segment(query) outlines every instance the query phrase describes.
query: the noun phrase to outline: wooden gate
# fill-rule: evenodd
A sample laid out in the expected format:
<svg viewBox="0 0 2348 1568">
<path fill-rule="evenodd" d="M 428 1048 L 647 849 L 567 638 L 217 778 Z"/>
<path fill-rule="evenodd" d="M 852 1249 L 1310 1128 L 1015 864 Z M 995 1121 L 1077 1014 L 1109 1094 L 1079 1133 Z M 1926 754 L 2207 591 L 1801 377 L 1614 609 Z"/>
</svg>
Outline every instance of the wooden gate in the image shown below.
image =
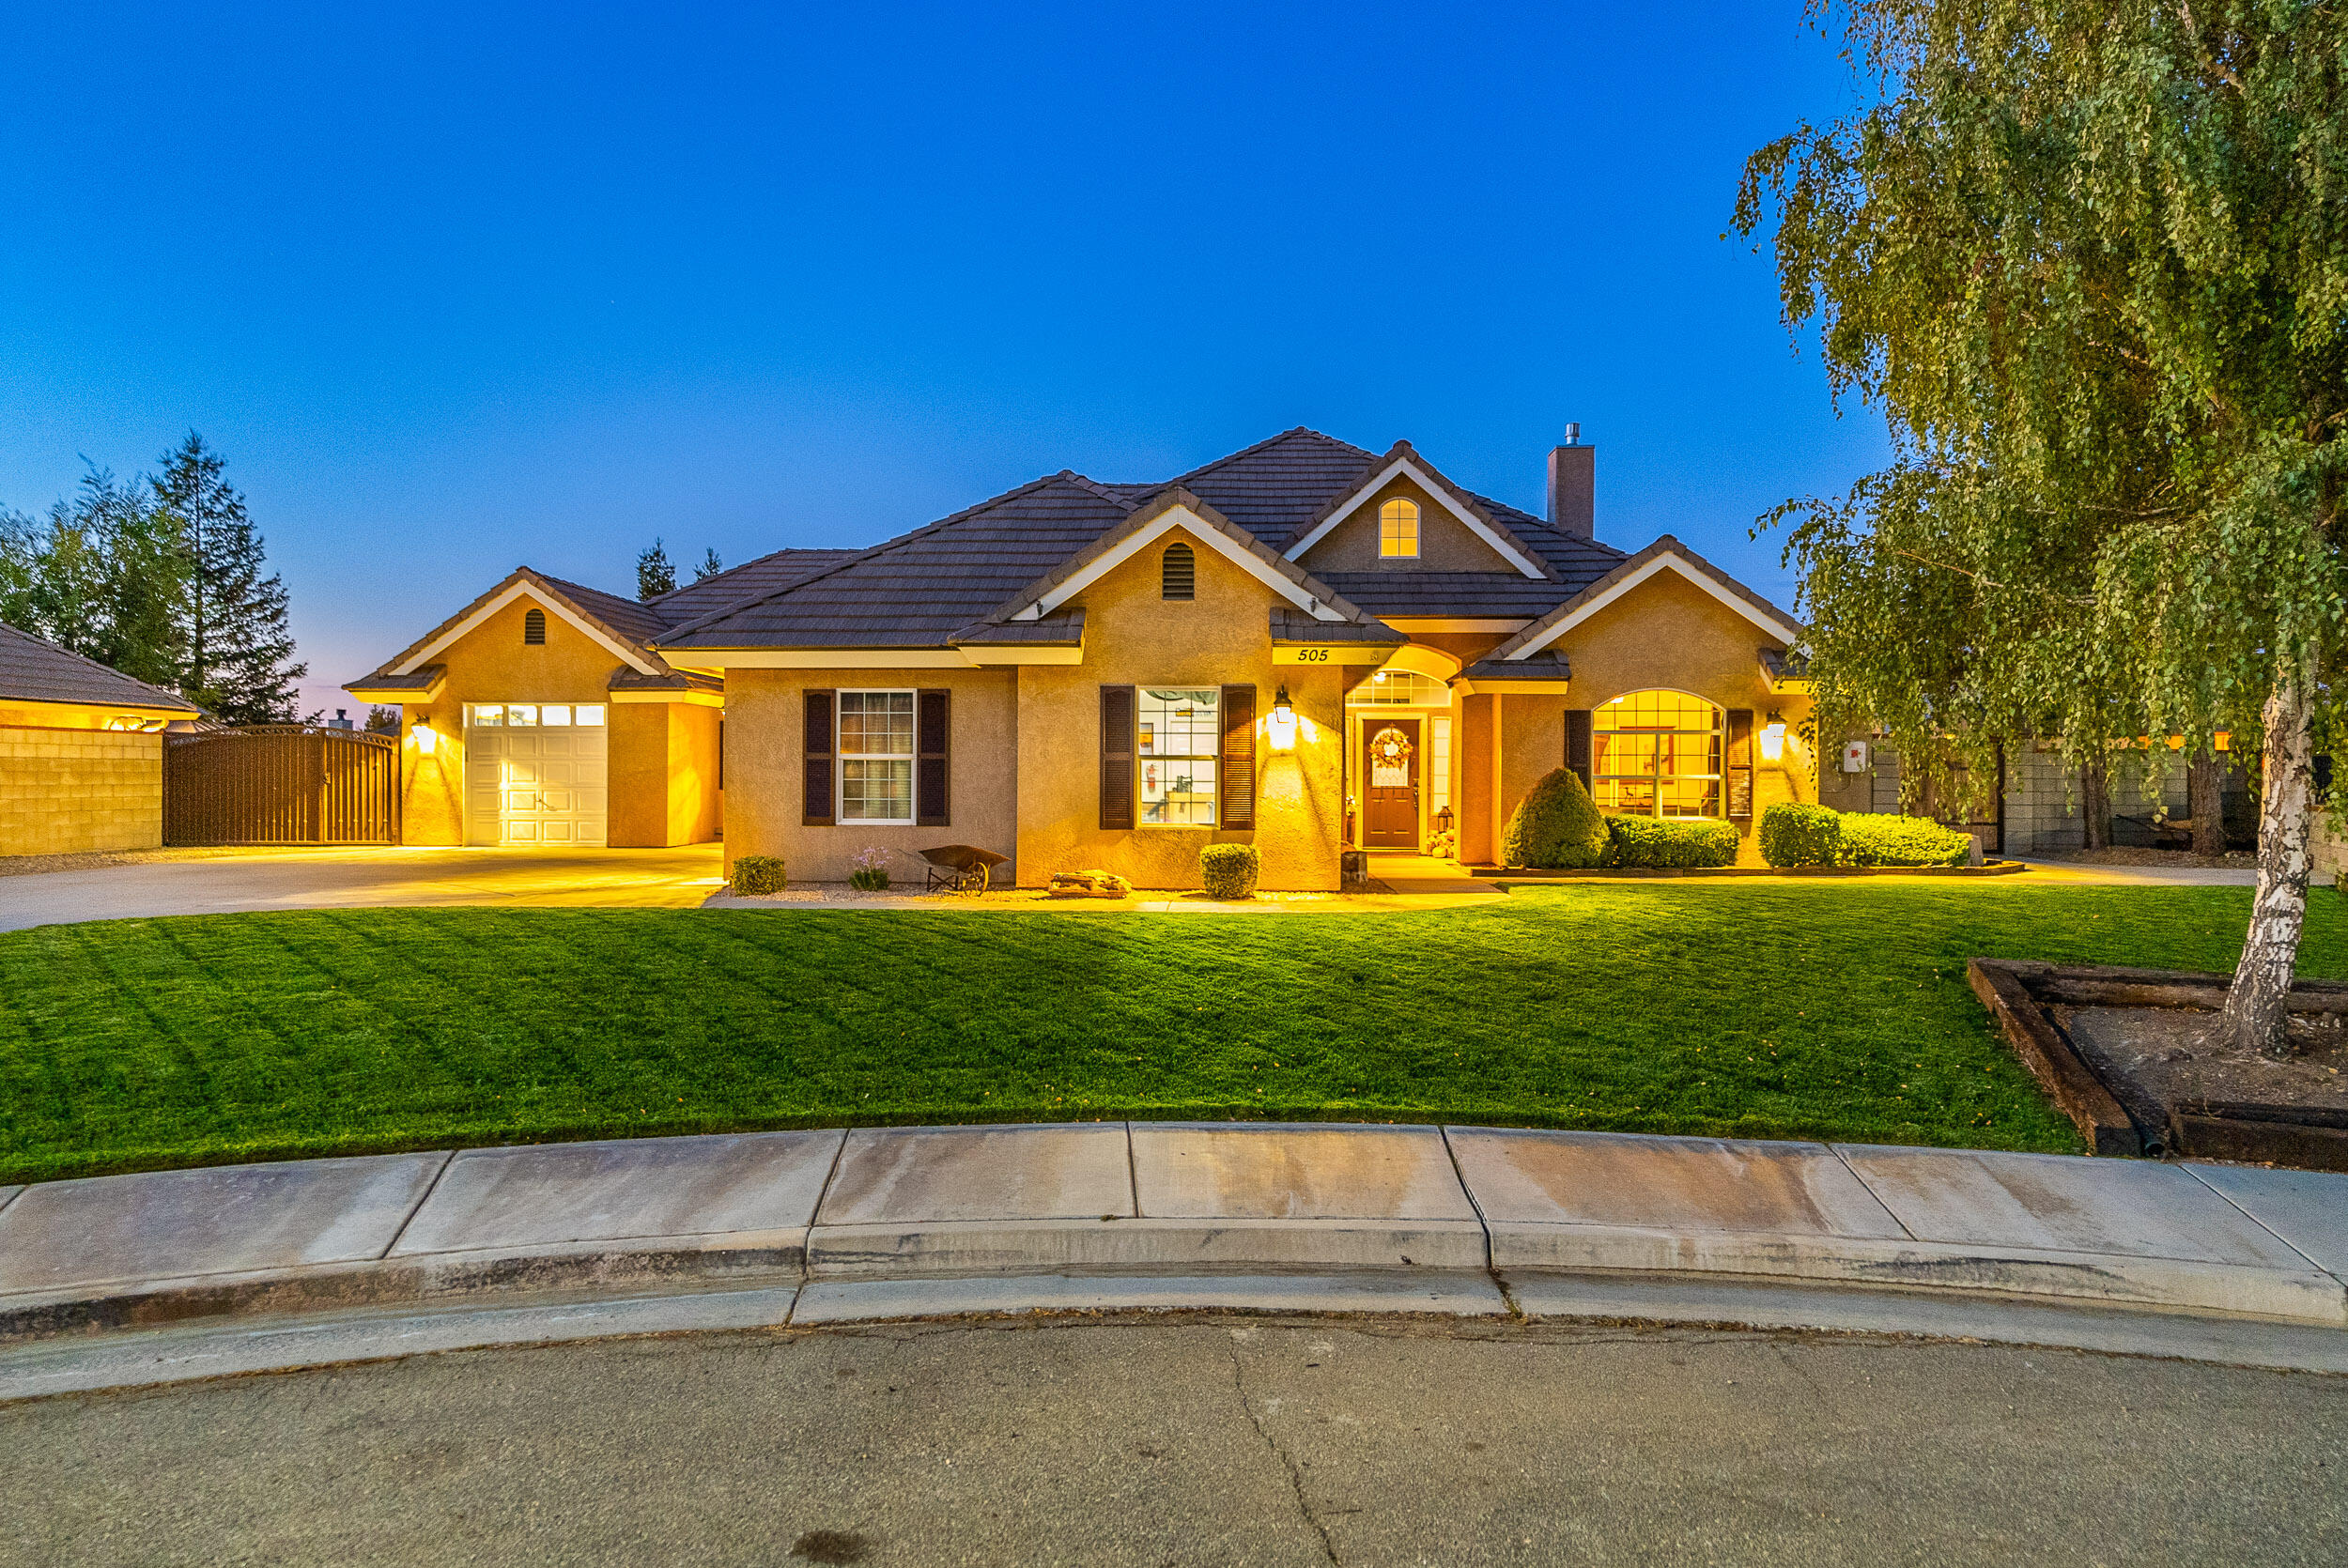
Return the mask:
<svg viewBox="0 0 2348 1568">
<path fill-rule="evenodd" d="M 301 725 L 265 725 L 167 735 L 164 750 L 164 844 L 170 845 L 394 844 L 399 842 L 399 748 L 395 736 Z"/>
</svg>

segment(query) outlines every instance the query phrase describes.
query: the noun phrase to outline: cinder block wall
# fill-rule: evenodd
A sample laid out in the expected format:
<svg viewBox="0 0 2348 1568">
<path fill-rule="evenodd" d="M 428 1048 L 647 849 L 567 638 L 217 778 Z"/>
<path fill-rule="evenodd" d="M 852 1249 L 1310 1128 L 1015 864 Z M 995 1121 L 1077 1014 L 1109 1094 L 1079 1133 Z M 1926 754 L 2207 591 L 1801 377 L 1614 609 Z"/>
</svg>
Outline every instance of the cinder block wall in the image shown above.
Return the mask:
<svg viewBox="0 0 2348 1568">
<path fill-rule="evenodd" d="M 155 848 L 161 845 L 162 812 L 162 735 L 155 733 L 0 727 L 0 856 Z"/>
</svg>

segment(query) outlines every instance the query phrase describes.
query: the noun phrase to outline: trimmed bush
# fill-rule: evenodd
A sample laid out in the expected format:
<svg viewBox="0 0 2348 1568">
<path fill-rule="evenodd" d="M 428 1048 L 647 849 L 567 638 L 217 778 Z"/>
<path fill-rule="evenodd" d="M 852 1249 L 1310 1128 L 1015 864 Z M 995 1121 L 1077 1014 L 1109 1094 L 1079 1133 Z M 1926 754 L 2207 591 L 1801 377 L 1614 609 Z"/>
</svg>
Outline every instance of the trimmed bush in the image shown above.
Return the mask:
<svg viewBox="0 0 2348 1568">
<path fill-rule="evenodd" d="M 1259 853 L 1254 846 L 1235 843 L 1219 843 L 1204 846 L 1199 854 L 1203 891 L 1211 898 L 1219 900 L 1234 900 L 1251 898 L 1254 894 L 1259 871 Z"/>
<path fill-rule="evenodd" d="M 782 891 L 786 884 L 785 863 L 782 858 L 762 855 L 742 855 L 734 860 L 732 870 L 732 890 L 739 895 L 757 896 Z"/>
<path fill-rule="evenodd" d="M 1559 767 L 1537 780 L 1506 823 L 1499 851 L 1503 866 L 1548 869 L 1576 869 L 1599 866 L 1609 847 L 1608 826 L 1579 775 Z"/>
<path fill-rule="evenodd" d="M 1728 866 L 1736 860 L 1739 837 L 1732 822 L 1707 819 L 1663 819 L 1610 815 L 1603 820 L 1611 839 L 1600 864 L 1612 867 L 1697 869 Z"/>
<path fill-rule="evenodd" d="M 1774 868 L 1826 866 L 1839 865 L 1843 853 L 1842 813 L 1822 805 L 1797 803 L 1771 804 L 1763 813 L 1759 828 L 1759 850 L 1766 863 Z"/>
<path fill-rule="evenodd" d="M 1973 841 L 1969 834 L 1924 819 L 1879 814 L 1846 813 L 1840 824 L 1846 863 L 1860 866 L 1910 867 L 1962 866 L 1970 862 Z"/>
</svg>

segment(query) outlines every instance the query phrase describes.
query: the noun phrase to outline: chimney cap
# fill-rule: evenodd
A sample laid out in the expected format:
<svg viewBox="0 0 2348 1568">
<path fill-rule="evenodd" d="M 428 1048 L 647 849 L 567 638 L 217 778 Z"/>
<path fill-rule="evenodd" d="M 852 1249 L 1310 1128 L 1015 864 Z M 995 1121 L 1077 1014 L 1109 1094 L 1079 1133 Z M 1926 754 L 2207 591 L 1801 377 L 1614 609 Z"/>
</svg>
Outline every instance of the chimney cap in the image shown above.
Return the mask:
<svg viewBox="0 0 2348 1568">
<path fill-rule="evenodd" d="M 1565 427 L 1564 444 L 1568 446 L 1580 446 L 1581 426 L 1578 422 L 1568 422 Z"/>
</svg>

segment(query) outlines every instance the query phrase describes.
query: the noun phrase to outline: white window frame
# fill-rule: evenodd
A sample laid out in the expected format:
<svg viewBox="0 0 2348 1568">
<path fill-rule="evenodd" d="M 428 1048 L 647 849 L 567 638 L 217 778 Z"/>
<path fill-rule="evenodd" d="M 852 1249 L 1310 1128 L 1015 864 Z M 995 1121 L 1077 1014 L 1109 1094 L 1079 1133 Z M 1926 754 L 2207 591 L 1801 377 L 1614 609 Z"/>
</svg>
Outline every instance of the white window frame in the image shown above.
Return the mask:
<svg viewBox="0 0 2348 1568">
<path fill-rule="evenodd" d="M 1222 689 L 1219 685 L 1181 683 L 1142 683 L 1135 684 L 1134 764 L 1135 774 L 1135 827 L 1146 829 L 1219 828 L 1223 776 Z M 1174 753 L 1143 751 L 1142 735 L 1142 700 L 1151 690 L 1205 693 L 1213 698 L 1214 719 L 1210 736 L 1212 751 Z M 1151 763 L 1170 761 L 1207 762 L 1213 771 L 1213 787 L 1207 792 L 1208 820 L 1181 822 L 1147 821 L 1148 802 L 1143 770 Z"/>
<path fill-rule="evenodd" d="M 917 825 L 919 806 L 916 797 L 919 738 L 919 688 L 844 688 L 835 692 L 834 732 L 836 782 L 835 822 L 842 826 L 882 827 Z M 912 726 L 909 749 L 903 753 L 849 752 L 845 747 L 845 699 L 850 697 L 895 696 L 907 696 L 912 705 Z M 853 817 L 848 814 L 848 762 L 903 761 L 906 769 L 906 815 L 898 818 Z"/>
</svg>

